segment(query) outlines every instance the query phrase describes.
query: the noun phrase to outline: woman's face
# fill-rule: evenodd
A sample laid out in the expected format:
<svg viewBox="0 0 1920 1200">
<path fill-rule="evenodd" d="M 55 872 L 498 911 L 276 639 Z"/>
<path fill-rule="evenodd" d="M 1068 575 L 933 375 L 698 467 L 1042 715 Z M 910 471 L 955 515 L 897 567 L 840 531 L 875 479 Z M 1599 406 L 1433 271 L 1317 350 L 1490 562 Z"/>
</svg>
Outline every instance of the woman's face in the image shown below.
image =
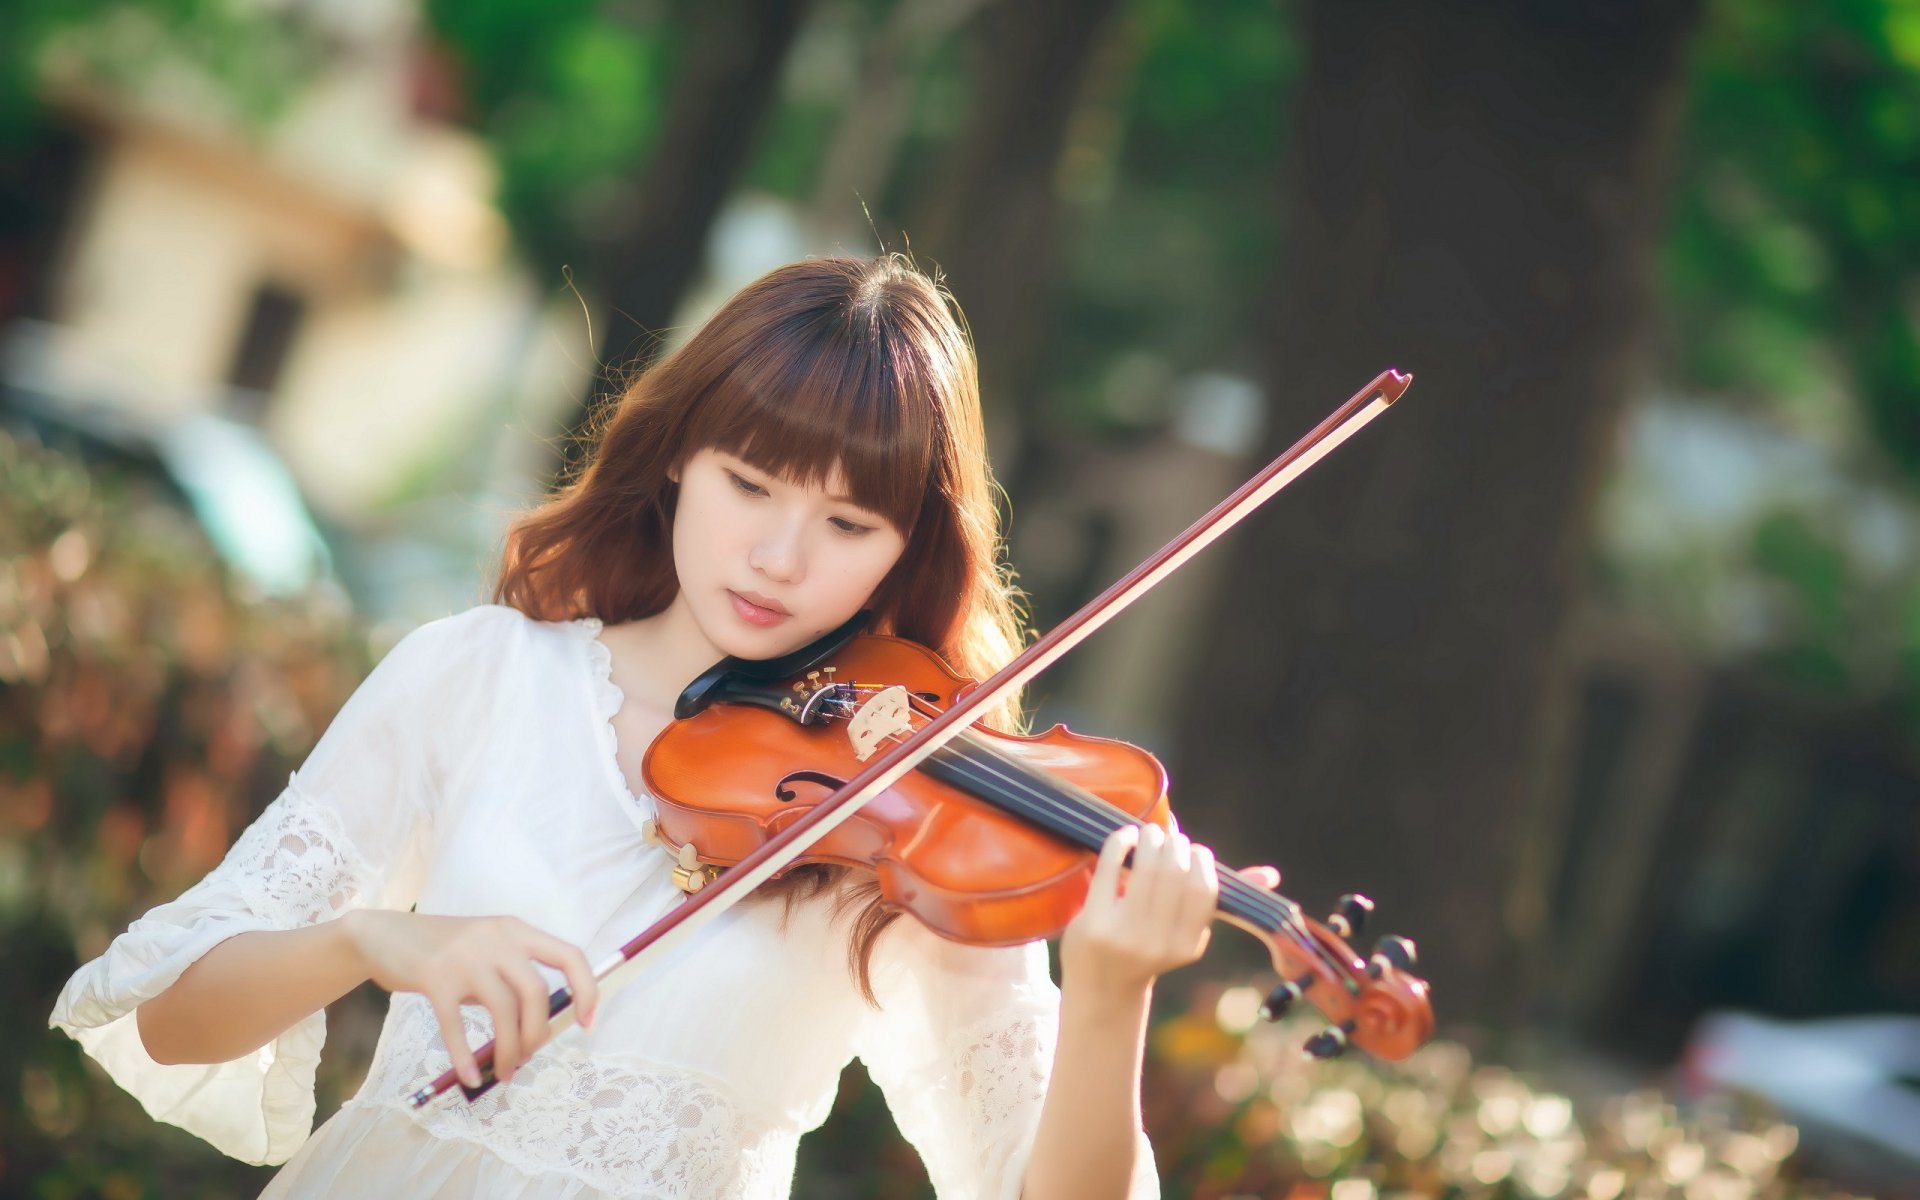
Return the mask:
<svg viewBox="0 0 1920 1200">
<path fill-rule="evenodd" d="M 703 635 L 723 654 L 753 659 L 772 658 L 798 648 L 842 624 L 865 605 L 906 547 L 904 535 L 884 518 L 855 504 L 848 496 L 844 477 L 837 467 L 824 486 L 806 487 L 767 473 L 730 454 L 709 448 L 691 455 L 679 470 L 672 542 L 680 596 Z"/>
</svg>

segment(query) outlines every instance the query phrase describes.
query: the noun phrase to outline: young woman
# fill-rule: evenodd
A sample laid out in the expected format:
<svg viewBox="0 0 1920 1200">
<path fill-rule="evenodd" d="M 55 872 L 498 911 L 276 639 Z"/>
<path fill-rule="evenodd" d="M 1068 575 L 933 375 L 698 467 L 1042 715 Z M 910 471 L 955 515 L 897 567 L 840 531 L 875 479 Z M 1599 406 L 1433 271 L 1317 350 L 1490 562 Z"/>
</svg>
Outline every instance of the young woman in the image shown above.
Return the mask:
<svg viewBox="0 0 1920 1200">
<path fill-rule="evenodd" d="M 984 677 L 1013 654 L 1018 629 L 998 546 L 972 353 L 940 291 L 897 257 L 812 260 L 779 269 L 740 292 L 683 347 L 638 377 L 615 409 L 581 478 L 511 529 L 493 604 L 430 623 L 402 640 L 343 708 L 301 769 L 207 879 L 142 919 L 73 977 L 52 1016 L 153 1113 L 250 1162 L 287 1163 L 266 1196 L 781 1197 L 789 1191 L 798 1136 L 826 1118 L 844 1064 L 862 1058 L 944 1197 L 1069 1198 L 1158 1194 L 1137 1100 L 1148 999 L 1156 975 L 1195 959 L 1207 941 L 1218 881 L 1207 849 L 1154 828 L 1116 833 L 1098 860 L 1087 906 L 1062 937 L 1060 990 L 1051 981 L 1044 944 L 994 950 L 950 944 L 878 906 L 876 885 L 844 869 L 802 868 L 737 907 L 621 991 L 601 997 L 587 968 L 679 902 L 669 856 L 652 840 L 640 760 L 684 685 L 722 656 L 777 657 L 871 608 L 874 627 L 934 646 L 960 671 Z M 395 993 L 368 1078 L 355 1098 L 310 1136 L 325 1005 L 368 978 Z M 450 1065 L 476 1081 L 472 1049 L 495 1035 L 501 1085 L 470 1106 L 456 1095 L 414 1111 L 405 1098 Z M 563 979 L 578 997 L 584 1027 L 548 1041 L 544 997 Z"/>
</svg>

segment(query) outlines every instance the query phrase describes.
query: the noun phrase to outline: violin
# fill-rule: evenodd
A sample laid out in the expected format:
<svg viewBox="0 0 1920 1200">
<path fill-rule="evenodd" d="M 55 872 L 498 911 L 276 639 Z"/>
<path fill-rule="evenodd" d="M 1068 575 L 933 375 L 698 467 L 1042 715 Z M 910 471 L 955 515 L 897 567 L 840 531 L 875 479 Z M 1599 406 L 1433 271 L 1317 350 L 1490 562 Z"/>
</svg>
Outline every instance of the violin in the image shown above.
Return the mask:
<svg viewBox="0 0 1920 1200">
<path fill-rule="evenodd" d="M 1145 749 L 1120 741 L 1078 734 L 1058 725 L 1035 736 L 1010 735 L 975 726 L 958 735 L 793 861 L 870 868 L 878 879 L 883 901 L 953 941 L 997 947 L 1057 936 L 1084 904 L 1098 853 L 1110 832 L 1130 822 L 1173 826 L 1164 767 Z M 881 744 L 907 738 L 975 687 L 929 649 L 901 638 L 853 633 L 860 618 L 792 656 L 764 664 L 728 659 L 698 678 L 680 697 L 675 720 L 653 741 L 642 762 L 643 777 L 656 802 L 658 837 L 680 860 L 675 878 L 691 893 L 743 859 L 847 783 Z M 1388 1060 L 1403 1058 L 1432 1035 L 1426 983 L 1412 975 L 1414 945 L 1405 938 L 1385 938 L 1364 959 L 1348 946 L 1373 905 L 1362 896 L 1346 895 L 1325 922 L 1306 919 L 1297 903 L 1222 869 L 1218 915 L 1266 942 L 1281 980 L 1264 1007 L 1271 1018 L 1306 997 L 1335 1023 L 1309 1041 L 1308 1052 L 1330 1058 L 1352 1044 Z"/>
<path fill-rule="evenodd" d="M 902 639 L 858 634 L 863 617 L 777 660 L 722 660 L 682 691 L 675 715 L 643 757 L 642 775 L 658 804 L 655 834 L 676 858 L 675 879 L 689 899 L 593 969 L 608 983 L 691 934 L 762 883 L 797 863 L 836 863 L 873 870 L 886 904 L 915 915 L 943 937 L 983 945 L 1015 944 L 1058 934 L 1083 904 L 1097 855 L 1108 834 L 1126 823 L 1172 824 L 1164 767 L 1139 747 L 1056 728 L 1034 736 L 1000 734 L 973 723 L 1310 467 L 1405 393 L 1412 376 L 1389 369 L 1162 549 L 986 680 L 976 684 L 955 674 L 932 651 Z M 1217 914 L 1266 943 L 1280 977 L 1262 1011 L 1274 1019 L 1305 998 L 1332 1022 L 1304 1047 L 1316 1057 L 1333 1057 L 1353 1045 L 1386 1059 L 1403 1058 L 1432 1036 L 1427 983 L 1413 975 L 1415 947 L 1405 938 L 1385 938 L 1364 958 L 1349 945 L 1373 905 L 1364 896 L 1345 895 L 1324 922 L 1306 917 L 1298 904 L 1223 868 Z M 476 1054 L 483 1084 L 468 1089 L 450 1069 L 409 1098 L 416 1108 L 456 1086 L 471 1100 L 493 1087 L 491 1042 Z M 550 994 L 549 1018 L 560 1027 L 572 1020 L 571 995 L 563 986 Z"/>
</svg>

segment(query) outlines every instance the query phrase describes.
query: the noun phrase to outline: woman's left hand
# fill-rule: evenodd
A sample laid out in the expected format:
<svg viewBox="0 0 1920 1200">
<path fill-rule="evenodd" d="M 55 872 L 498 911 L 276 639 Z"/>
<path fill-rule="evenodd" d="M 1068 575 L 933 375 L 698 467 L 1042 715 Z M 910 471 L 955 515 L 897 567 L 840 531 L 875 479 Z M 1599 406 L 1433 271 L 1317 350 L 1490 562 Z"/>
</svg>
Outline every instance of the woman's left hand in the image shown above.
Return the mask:
<svg viewBox="0 0 1920 1200">
<path fill-rule="evenodd" d="M 1185 835 L 1148 824 L 1123 826 L 1108 837 L 1097 860 L 1085 906 L 1064 931 L 1060 950 L 1063 986 L 1091 985 L 1118 992 L 1146 990 L 1158 975 L 1198 960 L 1208 944 L 1220 886 L 1213 854 L 1206 846 L 1192 843 Z M 1271 867 L 1254 867 L 1240 873 L 1251 882 L 1270 888 L 1278 885 L 1279 873 Z M 1130 872 L 1122 867 L 1129 850 L 1134 854 Z"/>
</svg>

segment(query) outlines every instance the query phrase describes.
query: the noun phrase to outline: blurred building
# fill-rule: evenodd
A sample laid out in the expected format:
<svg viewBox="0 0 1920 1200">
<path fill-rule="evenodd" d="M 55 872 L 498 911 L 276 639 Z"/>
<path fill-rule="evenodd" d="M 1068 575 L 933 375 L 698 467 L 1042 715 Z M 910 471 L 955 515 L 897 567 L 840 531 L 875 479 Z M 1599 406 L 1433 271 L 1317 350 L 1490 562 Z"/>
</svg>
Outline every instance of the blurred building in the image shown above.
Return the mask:
<svg viewBox="0 0 1920 1200">
<path fill-rule="evenodd" d="M 548 412 L 562 410 L 580 385 L 589 350 L 568 354 L 543 296 L 512 258 L 506 226 L 491 200 L 495 172 L 481 141 L 443 119 L 432 59 L 420 51 L 409 0 L 366 0 L 347 6 L 309 6 L 297 14 L 324 58 L 271 122 L 251 122 L 227 94 L 183 65 L 163 63 L 111 88 L 57 56 L 47 92 L 51 115 L 33 147 L 0 180 L 7 220 L 0 221 L 0 326 L 6 327 L 6 376 L 78 409 L 104 410 L 159 432 L 195 415 L 218 414 L 262 430 L 322 519 L 344 540 L 349 574 L 360 550 L 380 563 L 357 573 L 362 602 L 391 616 L 430 615 L 472 597 L 480 556 L 509 505 L 459 505 L 436 519 L 409 512 L 406 527 L 462 549 L 434 566 L 427 541 L 392 553 L 378 542 L 394 511 L 451 478 L 467 496 L 518 486 L 513 453 L 539 455 Z"/>
</svg>

